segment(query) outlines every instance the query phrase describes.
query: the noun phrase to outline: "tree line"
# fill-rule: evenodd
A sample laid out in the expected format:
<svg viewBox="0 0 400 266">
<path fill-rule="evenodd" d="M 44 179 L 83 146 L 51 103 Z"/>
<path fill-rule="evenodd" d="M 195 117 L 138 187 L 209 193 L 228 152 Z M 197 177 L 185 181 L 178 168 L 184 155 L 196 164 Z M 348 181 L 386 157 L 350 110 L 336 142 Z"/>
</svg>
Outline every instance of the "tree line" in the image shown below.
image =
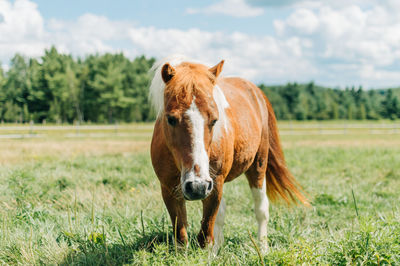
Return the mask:
<svg viewBox="0 0 400 266">
<path fill-rule="evenodd" d="M 332 120 L 336 119 L 363 120 L 391 119 L 392 120 L 400 118 L 400 88 L 395 89 L 365 90 L 361 87 L 355 88 L 355 87 L 343 89 L 335 89 L 317 86 L 312 82 L 305 84 L 289 83 L 283 86 L 266 86 L 262 84 L 260 86 L 270 100 L 278 119 L 289 120 Z"/>
<path fill-rule="evenodd" d="M 0 66 L 0 121 L 4 122 L 23 123 L 33 121 L 37 123 L 45 122 L 58 123 L 88 122 L 99 123 L 131 122 L 138 121 L 152 121 L 155 117 L 147 97 L 150 79 L 148 71 L 156 59 L 143 56 L 130 60 L 121 53 L 117 54 L 91 55 L 84 58 L 75 58 L 70 55 L 61 54 L 54 47 L 46 51 L 42 58 L 29 58 L 16 54 L 11 61 L 10 68 L 5 72 Z M 308 120 L 349 119 L 395 119 L 400 118 L 400 89 L 370 90 L 366 91 L 361 88 L 332 89 L 318 86 L 311 82 L 307 84 L 290 83 L 280 86 L 267 86 L 263 84 L 259 85 L 269 98 L 279 119 Z"/>
<path fill-rule="evenodd" d="M 107 123 L 141 121 L 148 121 L 154 119 L 147 99 L 149 78 L 148 71 L 154 62 L 154 58 L 147 58 L 143 56 L 130 60 L 121 53 L 117 54 L 91 55 L 83 59 L 75 59 L 70 55 L 61 54 L 54 47 L 46 51 L 40 59 L 32 58 L 26 58 L 18 54 L 12 58 L 9 70 L 5 74 L 0 68 L 0 120 L 6 122 L 40 122 L 71 123 L 75 121 L 84 122 Z"/>
</svg>

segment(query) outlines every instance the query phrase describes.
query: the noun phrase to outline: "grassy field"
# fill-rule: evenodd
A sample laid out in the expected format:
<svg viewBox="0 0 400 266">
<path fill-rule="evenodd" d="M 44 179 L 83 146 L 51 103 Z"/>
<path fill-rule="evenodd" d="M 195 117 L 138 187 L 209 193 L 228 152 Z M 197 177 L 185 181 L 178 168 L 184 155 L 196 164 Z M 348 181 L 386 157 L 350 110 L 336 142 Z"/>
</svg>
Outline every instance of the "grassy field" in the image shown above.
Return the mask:
<svg viewBox="0 0 400 266">
<path fill-rule="evenodd" d="M 226 265 L 236 264 L 255 265 L 261 263 L 250 237 L 256 238 L 257 226 L 253 211 L 252 197 L 245 178 L 241 177 L 225 185 L 224 194 L 227 205 L 226 223 L 224 229 L 225 243 L 216 257 L 207 250 L 198 249 L 194 240 L 199 229 L 201 217 L 201 204 L 197 202 L 189 203 L 188 208 L 190 246 L 186 249 L 174 247 L 170 221 L 160 195 L 159 183 L 152 169 L 149 156 L 149 145 L 152 129 L 152 125 L 140 124 L 111 129 L 93 130 L 88 129 L 48 130 L 45 137 L 17 139 L 0 138 L 0 264 L 55 264 L 120 265 L 125 264 L 148 265 L 166 264 L 179 265 Z M 270 252 L 261 258 L 265 264 L 365 264 L 369 265 L 400 264 L 400 133 L 370 131 L 376 127 L 366 126 L 351 134 L 323 133 L 320 129 L 313 133 L 300 128 L 314 124 L 281 123 L 282 138 L 289 167 L 307 192 L 312 204 L 311 208 L 298 207 L 288 208 L 282 204 L 275 204 L 270 208 L 269 235 Z M 39 131 L 22 133 L 18 126 L 0 132 L 4 135 L 23 134 L 44 135 Z M 332 123 L 322 123 L 323 129 L 334 127 Z"/>
</svg>

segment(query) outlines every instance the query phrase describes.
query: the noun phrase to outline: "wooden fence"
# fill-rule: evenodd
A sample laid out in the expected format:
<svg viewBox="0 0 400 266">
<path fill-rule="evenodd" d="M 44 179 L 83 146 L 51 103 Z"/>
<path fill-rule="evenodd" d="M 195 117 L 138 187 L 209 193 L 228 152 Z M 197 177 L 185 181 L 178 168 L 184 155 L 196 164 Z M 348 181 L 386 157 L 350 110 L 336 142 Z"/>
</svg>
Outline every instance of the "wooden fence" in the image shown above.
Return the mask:
<svg viewBox="0 0 400 266">
<path fill-rule="evenodd" d="M 151 136 L 153 124 L 149 123 L 142 123 L 140 124 L 126 124 L 104 125 L 36 125 L 32 124 L 18 125 L 8 125 L 6 124 L 0 125 L 0 139 L 42 138 L 53 136 L 70 138 L 83 137 L 88 137 L 99 138 L 107 136 L 123 136 L 127 137 L 132 136 Z M 285 122 L 278 123 L 281 135 L 328 135 L 367 134 L 380 134 L 385 135 L 396 134 L 400 134 L 400 123 L 375 123 L 371 122 L 359 123 L 346 123 L 318 122 Z"/>
</svg>

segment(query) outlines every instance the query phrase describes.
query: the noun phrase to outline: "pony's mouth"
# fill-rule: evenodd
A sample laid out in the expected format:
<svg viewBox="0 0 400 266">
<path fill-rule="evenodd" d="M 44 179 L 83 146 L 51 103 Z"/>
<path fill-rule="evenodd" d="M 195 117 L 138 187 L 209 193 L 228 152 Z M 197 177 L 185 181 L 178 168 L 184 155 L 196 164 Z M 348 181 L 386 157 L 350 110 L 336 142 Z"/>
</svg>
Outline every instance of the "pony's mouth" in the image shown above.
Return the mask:
<svg viewBox="0 0 400 266">
<path fill-rule="evenodd" d="M 184 199 L 188 201 L 191 201 L 202 200 L 206 198 L 207 198 L 208 195 L 203 197 L 204 196 L 201 196 L 189 197 L 184 194 Z"/>
<path fill-rule="evenodd" d="M 205 199 L 203 197 L 191 198 L 187 197 L 184 193 L 184 199 L 188 201 L 193 201 Z"/>
</svg>

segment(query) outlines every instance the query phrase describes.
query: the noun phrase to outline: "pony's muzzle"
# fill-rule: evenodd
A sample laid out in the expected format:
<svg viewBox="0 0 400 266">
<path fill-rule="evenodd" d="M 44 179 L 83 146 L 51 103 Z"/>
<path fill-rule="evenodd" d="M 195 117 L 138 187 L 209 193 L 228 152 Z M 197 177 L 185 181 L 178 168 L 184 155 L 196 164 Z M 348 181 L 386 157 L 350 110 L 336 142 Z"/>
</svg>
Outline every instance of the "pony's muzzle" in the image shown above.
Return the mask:
<svg viewBox="0 0 400 266">
<path fill-rule="evenodd" d="M 196 180 L 192 180 L 186 181 L 184 182 L 182 187 L 183 191 L 183 194 L 186 200 L 200 200 L 206 198 L 211 192 L 213 188 L 213 181 L 211 180 L 202 180 L 194 179 Z"/>
</svg>

